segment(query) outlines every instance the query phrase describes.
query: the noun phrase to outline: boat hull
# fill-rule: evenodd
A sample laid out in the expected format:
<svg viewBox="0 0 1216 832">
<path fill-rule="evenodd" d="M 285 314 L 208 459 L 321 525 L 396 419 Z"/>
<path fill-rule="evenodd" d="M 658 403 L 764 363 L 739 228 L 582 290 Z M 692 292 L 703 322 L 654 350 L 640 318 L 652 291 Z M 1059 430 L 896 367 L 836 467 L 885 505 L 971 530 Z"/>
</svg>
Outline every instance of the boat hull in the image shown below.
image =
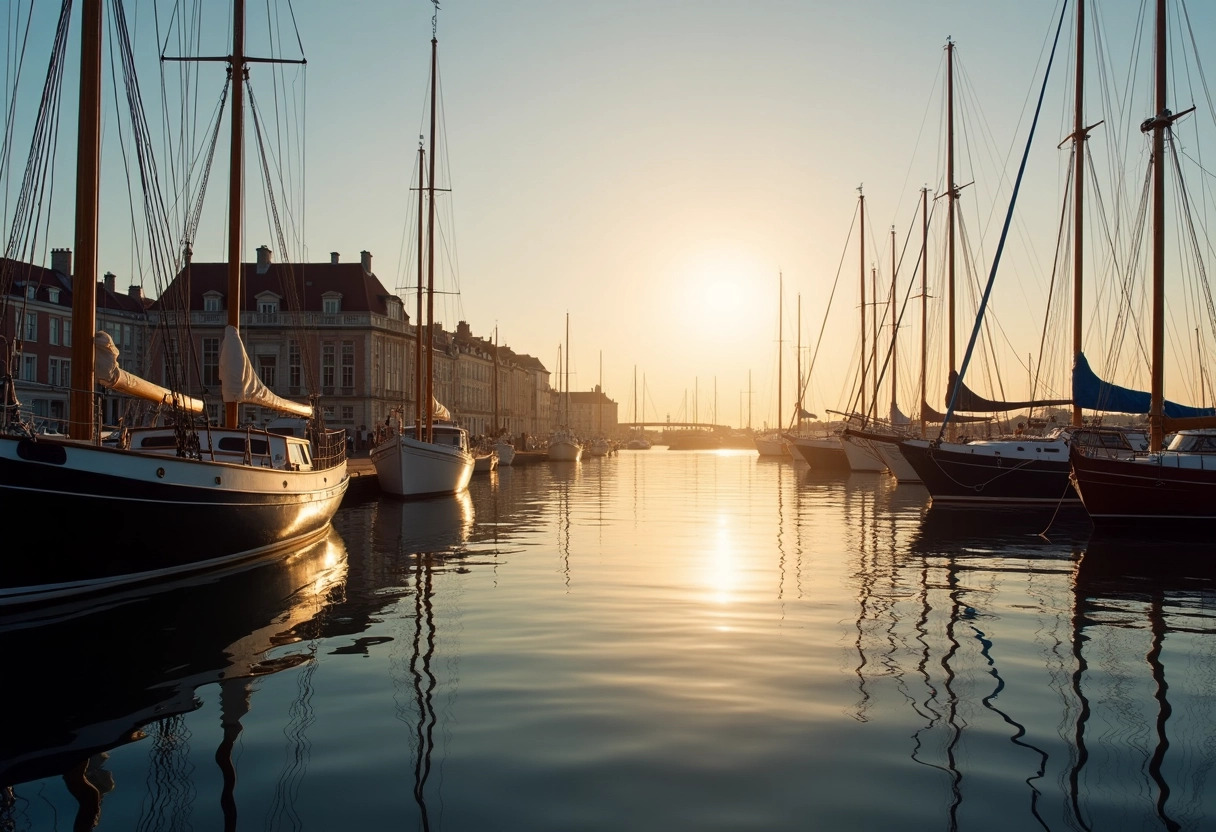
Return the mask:
<svg viewBox="0 0 1216 832">
<path fill-rule="evenodd" d="M 850 470 L 861 473 L 881 473 L 887 470 L 886 465 L 868 442 L 864 442 L 849 436 L 844 436 L 839 440 L 848 461 Z"/>
<path fill-rule="evenodd" d="M 898 445 L 904 457 L 917 473 L 934 502 L 1013 504 L 1055 504 L 1061 502 L 1077 502 L 1079 497 L 1069 481 L 1068 444 L 1062 440 L 1030 440 L 981 443 L 934 443 L 929 440 L 908 439 Z"/>
<path fill-rule="evenodd" d="M 813 470 L 846 473 L 851 471 L 848 459 L 838 437 L 830 436 L 828 437 L 803 437 L 791 438 L 791 442 L 795 451 L 802 457 Z"/>
<path fill-rule="evenodd" d="M 754 437 L 754 443 L 759 456 L 770 457 L 790 458 L 791 454 L 788 441 L 779 436 L 766 435 Z"/>
<path fill-rule="evenodd" d="M 1133 526 L 1145 520 L 1168 520 L 1178 523 L 1216 520 L 1216 454 L 1181 454 L 1165 451 L 1159 454 L 1139 456 L 1133 459 L 1112 457 L 1098 453 L 1087 454 L 1075 447 L 1070 455 L 1072 482 L 1095 526 Z M 1164 530 L 1160 526 L 1154 526 L 1156 534 Z"/>
<path fill-rule="evenodd" d="M 383 493 L 402 498 L 425 497 L 459 493 L 466 490 L 474 470 L 474 457 L 458 444 L 444 444 L 425 442 L 400 433 L 371 448 L 370 457 L 375 467 L 380 489 Z"/>
<path fill-rule="evenodd" d="M 497 456 L 499 466 L 509 466 L 513 463 L 516 452 L 515 447 L 507 443 L 500 443 L 495 446 L 494 452 Z"/>
<path fill-rule="evenodd" d="M 572 440 L 564 439 L 557 439 L 550 441 L 547 451 L 549 460 L 560 461 L 580 461 L 582 456 L 583 450 L 581 444 Z"/>
<path fill-rule="evenodd" d="M 900 483 L 921 483 L 920 476 L 904 456 L 899 444 L 906 436 L 851 429 L 845 431 L 849 439 L 865 444 L 880 458 L 892 476 Z"/>
<path fill-rule="evenodd" d="M 14 516 L 55 518 L 52 533 L 39 545 L 38 556 L 6 556 L 0 575 L 0 605 L 34 603 L 108 591 L 120 586 L 160 582 L 261 557 L 309 543 L 325 533 L 347 490 L 349 478 L 345 465 L 318 471 L 302 471 L 179 458 L 66 440 L 40 439 L 0 436 L 0 501 Z"/>
</svg>

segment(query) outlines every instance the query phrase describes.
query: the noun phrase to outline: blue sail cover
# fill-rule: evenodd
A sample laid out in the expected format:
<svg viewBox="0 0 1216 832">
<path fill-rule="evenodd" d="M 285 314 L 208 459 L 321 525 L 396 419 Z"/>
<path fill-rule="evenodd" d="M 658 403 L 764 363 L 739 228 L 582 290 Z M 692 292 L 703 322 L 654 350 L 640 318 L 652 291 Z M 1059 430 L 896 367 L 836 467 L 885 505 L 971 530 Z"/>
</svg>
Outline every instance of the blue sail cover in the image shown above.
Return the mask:
<svg viewBox="0 0 1216 832">
<path fill-rule="evenodd" d="M 1082 408 L 1110 412 L 1137 414 L 1149 413 L 1151 404 L 1151 393 L 1133 390 L 1106 382 L 1094 374 L 1083 354 L 1079 354 L 1074 365 L 1073 374 L 1073 393 L 1075 403 Z M 1198 408 L 1165 401 L 1164 406 L 1164 416 L 1172 419 L 1211 416 L 1216 416 L 1216 408 Z"/>
</svg>

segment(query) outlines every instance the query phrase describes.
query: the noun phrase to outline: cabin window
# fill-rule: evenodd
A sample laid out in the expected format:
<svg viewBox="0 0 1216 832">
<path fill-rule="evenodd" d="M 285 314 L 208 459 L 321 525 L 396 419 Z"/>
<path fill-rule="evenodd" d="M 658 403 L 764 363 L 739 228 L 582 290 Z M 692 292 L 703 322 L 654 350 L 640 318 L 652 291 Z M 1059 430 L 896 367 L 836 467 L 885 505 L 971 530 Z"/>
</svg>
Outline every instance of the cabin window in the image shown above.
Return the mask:
<svg viewBox="0 0 1216 832">
<path fill-rule="evenodd" d="M 305 458 L 302 450 L 302 446 L 296 443 L 289 443 L 288 448 L 288 455 L 290 463 L 297 469 L 301 468 L 308 464 Z"/>
<path fill-rule="evenodd" d="M 355 385 L 355 362 L 354 341 L 343 341 L 341 345 L 342 351 L 341 386 L 345 388 L 353 388 Z"/>
<path fill-rule="evenodd" d="M 219 378 L 218 374 L 220 343 L 219 338 L 202 338 L 202 381 L 204 386 L 211 387 L 219 385 Z"/>
<path fill-rule="evenodd" d="M 143 437 L 139 444 L 141 448 L 155 449 L 158 448 L 176 448 L 177 444 L 177 439 L 173 434 L 166 435 L 156 435 Z"/>
<path fill-rule="evenodd" d="M 220 439 L 218 447 L 222 451 L 244 454 L 246 443 L 245 437 L 229 436 L 225 436 Z M 269 446 L 267 441 L 262 439 L 251 439 L 249 445 L 251 454 L 261 456 L 268 454 L 269 450 Z"/>
</svg>

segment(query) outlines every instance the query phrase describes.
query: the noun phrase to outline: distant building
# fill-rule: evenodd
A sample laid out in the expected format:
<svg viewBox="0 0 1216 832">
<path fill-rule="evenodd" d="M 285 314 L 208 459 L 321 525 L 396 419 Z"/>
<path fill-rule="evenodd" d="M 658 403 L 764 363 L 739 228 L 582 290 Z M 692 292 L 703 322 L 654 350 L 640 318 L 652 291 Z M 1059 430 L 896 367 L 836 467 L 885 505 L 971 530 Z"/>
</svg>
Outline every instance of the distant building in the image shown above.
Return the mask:
<svg viewBox="0 0 1216 832">
<path fill-rule="evenodd" d="M 0 365 L 9 365 L 15 380 L 15 391 L 26 415 L 32 418 L 39 429 L 66 432 L 71 375 L 73 282 L 71 249 L 63 248 L 52 249 L 50 269 L 0 257 L 0 284 L 9 288 L 0 302 L 5 309 L 0 324 Z M 120 367 L 143 376 L 150 331 L 147 302 L 139 285 L 131 285 L 125 295 L 115 292 L 116 275 L 108 272 L 97 286 L 96 327 L 109 333 L 120 351 Z M 113 424 L 123 417 L 126 402 L 114 396 L 102 396 L 102 421 Z"/>
<path fill-rule="evenodd" d="M 618 435 L 618 404 L 603 393 L 599 385 L 589 392 L 569 392 L 569 412 L 570 426 L 579 438 L 604 437 L 614 437 Z"/>
</svg>

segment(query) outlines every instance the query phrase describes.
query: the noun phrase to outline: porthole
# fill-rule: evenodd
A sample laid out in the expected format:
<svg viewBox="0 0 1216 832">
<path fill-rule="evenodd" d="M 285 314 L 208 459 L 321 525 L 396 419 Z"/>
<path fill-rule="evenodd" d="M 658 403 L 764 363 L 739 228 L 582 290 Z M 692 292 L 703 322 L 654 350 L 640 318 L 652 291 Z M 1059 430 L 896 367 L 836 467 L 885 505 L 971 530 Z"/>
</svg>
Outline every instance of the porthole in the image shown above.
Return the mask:
<svg viewBox="0 0 1216 832">
<path fill-rule="evenodd" d="M 164 467 L 157 468 L 156 474 L 158 478 L 164 478 L 166 473 Z"/>
</svg>

